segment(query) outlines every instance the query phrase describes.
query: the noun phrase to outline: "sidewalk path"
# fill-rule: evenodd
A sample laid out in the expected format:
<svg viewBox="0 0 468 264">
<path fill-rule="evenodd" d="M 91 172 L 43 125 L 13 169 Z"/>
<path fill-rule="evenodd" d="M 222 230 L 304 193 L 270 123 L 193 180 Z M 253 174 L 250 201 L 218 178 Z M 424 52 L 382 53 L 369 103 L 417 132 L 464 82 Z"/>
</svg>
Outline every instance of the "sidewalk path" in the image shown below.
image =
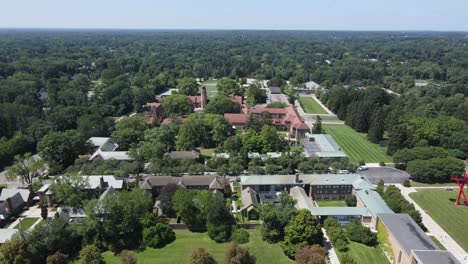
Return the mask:
<svg viewBox="0 0 468 264">
<path fill-rule="evenodd" d="M 329 253 L 328 256 L 331 264 L 340 264 L 339 259 L 326 233 L 326 231 L 323 227 L 322 230 L 322 231 L 324 235 L 324 245 L 328 252 Z"/>
<path fill-rule="evenodd" d="M 425 225 L 432 236 L 436 237 L 439 242 L 449 251 L 462 263 L 468 263 L 468 255 L 463 248 L 442 229 L 421 207 L 409 196 L 410 193 L 417 192 L 416 188 L 410 187 L 404 187 L 400 184 L 393 184 L 400 189 L 402 194 L 410 203 L 414 204 L 415 208 L 421 213 L 422 219 L 423 224 Z"/>
</svg>

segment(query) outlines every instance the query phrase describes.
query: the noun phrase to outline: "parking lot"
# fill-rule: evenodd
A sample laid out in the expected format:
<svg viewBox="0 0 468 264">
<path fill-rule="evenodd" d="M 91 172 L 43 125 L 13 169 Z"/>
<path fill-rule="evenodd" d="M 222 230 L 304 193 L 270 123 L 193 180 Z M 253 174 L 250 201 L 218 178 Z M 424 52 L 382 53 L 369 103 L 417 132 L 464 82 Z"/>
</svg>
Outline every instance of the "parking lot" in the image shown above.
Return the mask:
<svg viewBox="0 0 468 264">
<path fill-rule="evenodd" d="M 407 172 L 393 168 L 389 167 L 371 167 L 367 170 L 363 171 L 358 171 L 359 174 L 362 175 L 366 176 L 372 183 L 376 184 L 381 180 L 382 180 L 386 183 L 403 183 L 405 179 L 409 179 L 409 175 L 410 176 Z"/>
</svg>

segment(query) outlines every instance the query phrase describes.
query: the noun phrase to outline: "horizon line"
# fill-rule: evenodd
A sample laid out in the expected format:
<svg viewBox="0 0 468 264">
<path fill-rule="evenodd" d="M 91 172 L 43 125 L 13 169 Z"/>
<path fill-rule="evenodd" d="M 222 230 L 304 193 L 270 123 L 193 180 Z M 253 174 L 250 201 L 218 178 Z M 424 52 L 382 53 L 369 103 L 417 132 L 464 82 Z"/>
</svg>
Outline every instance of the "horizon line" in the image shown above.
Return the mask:
<svg viewBox="0 0 468 264">
<path fill-rule="evenodd" d="M 457 33 L 468 33 L 468 29 L 455 29 L 451 30 L 433 29 L 292 29 L 284 28 L 286 29 L 263 28 L 147 28 L 143 28 L 134 27 L 136 28 L 116 27 L 4 27 L 0 26 L 0 30 L 92 30 L 94 31 L 99 30 L 103 30 L 140 31 L 208 31 L 309 31 L 332 32 L 424 32 Z"/>
</svg>

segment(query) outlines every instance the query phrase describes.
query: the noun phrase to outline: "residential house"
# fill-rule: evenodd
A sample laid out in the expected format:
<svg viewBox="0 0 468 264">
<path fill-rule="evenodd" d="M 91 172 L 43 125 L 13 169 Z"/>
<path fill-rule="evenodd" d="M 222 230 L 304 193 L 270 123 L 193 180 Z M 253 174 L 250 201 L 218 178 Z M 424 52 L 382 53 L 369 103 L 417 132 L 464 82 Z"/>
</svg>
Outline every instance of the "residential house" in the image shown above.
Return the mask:
<svg viewBox="0 0 468 264">
<path fill-rule="evenodd" d="M 259 219 L 259 215 L 258 206 L 259 205 L 257 192 L 253 189 L 249 187 L 246 188 L 241 191 L 242 205 L 240 209 L 240 210 L 243 216 L 244 217 L 250 220 L 257 220 Z"/>
<path fill-rule="evenodd" d="M 99 158 L 106 160 L 110 160 L 129 161 L 134 159 L 129 156 L 128 151 L 117 151 L 118 147 L 118 144 L 114 142 L 113 138 L 107 137 L 92 137 L 87 141 L 94 146 L 94 153 L 90 156 L 89 160 L 93 160 Z"/>
<path fill-rule="evenodd" d="M 224 192 L 226 181 L 224 177 L 205 175 L 207 176 L 184 176 L 180 177 L 170 176 L 150 176 L 141 184 L 140 188 L 146 190 L 147 193 L 151 193 L 155 196 L 160 193 L 161 188 L 170 184 L 176 184 L 180 188 L 192 189 L 209 190 L 215 192 Z"/>
</svg>

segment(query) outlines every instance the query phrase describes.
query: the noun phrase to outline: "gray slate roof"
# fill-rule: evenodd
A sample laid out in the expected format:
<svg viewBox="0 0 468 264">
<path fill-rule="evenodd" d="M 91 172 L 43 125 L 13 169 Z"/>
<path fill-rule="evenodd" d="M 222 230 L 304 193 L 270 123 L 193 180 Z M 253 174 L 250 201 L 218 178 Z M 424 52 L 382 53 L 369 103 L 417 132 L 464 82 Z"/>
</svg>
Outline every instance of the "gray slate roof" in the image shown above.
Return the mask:
<svg viewBox="0 0 468 264">
<path fill-rule="evenodd" d="M 384 213 L 386 214 L 379 214 L 378 216 L 381 222 L 387 227 L 387 229 L 398 242 L 407 255 L 410 255 L 411 250 L 438 250 L 437 246 L 424 232 L 410 216 L 406 214 Z"/>
<path fill-rule="evenodd" d="M 449 264 L 462 264 L 455 257 L 451 252 L 443 250 L 418 250 L 414 251 L 414 253 L 415 257 L 420 260 L 419 261 L 418 263 L 423 264 L 442 264 L 440 263 Z"/>
<path fill-rule="evenodd" d="M 303 188 L 298 186 L 296 186 L 290 189 L 290 194 L 292 198 L 296 200 L 296 202 L 295 207 L 298 209 L 307 209 L 311 210 L 314 207 L 310 198 L 305 192 Z"/>
</svg>

